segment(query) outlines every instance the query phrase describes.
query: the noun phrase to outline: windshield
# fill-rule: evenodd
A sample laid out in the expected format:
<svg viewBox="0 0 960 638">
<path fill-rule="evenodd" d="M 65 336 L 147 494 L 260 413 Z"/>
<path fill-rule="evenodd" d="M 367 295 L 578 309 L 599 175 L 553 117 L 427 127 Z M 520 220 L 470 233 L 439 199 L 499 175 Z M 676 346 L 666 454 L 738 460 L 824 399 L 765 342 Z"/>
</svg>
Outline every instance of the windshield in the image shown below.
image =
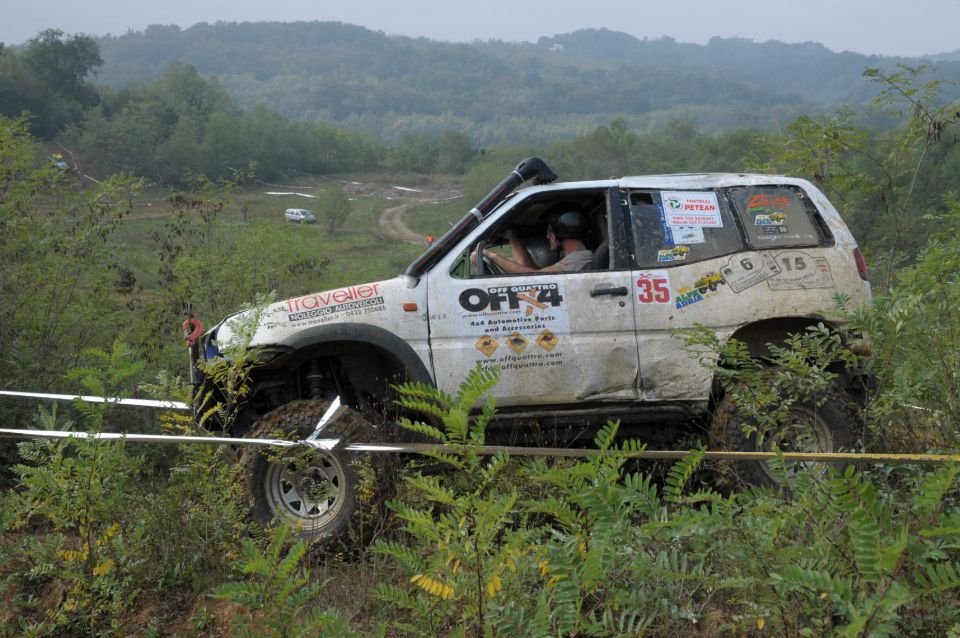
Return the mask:
<svg viewBox="0 0 960 638">
<path fill-rule="evenodd" d="M 472 210 L 462 218 L 454 225 L 438 240 L 416 259 L 406 270 L 404 274 L 408 276 L 418 277 L 430 268 L 461 241 L 474 228 L 479 224 L 480 220 Z M 510 193 L 486 215 L 491 215 L 517 194 Z"/>
</svg>

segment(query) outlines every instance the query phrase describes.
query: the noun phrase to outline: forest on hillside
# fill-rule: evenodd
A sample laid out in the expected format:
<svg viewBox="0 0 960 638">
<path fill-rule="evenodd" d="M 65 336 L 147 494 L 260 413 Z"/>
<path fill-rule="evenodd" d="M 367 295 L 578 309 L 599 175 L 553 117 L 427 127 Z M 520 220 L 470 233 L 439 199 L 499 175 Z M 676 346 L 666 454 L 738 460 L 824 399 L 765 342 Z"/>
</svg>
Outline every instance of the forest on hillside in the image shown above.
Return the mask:
<svg viewBox="0 0 960 638">
<path fill-rule="evenodd" d="M 166 61 L 138 82 L 113 89 L 95 81 L 106 55 L 94 39 L 47 30 L 22 48 L 0 50 L 0 345 L 0 388 L 188 400 L 180 323 L 189 301 L 200 316 L 215 320 L 253 303 L 394 276 L 421 251 L 378 236 L 377 216 L 396 202 L 377 195 L 353 199 L 336 225 L 286 225 L 265 190 L 280 182 L 342 204 L 344 182 L 443 179 L 461 186 L 467 197 L 443 205 L 464 213 L 525 156 L 542 155 L 564 180 L 674 171 L 752 170 L 806 177 L 827 193 L 851 228 L 870 263 L 875 300 L 868 308 L 844 308 L 851 330 L 871 337 L 872 352 L 858 355 L 843 349 L 838 335 L 815 330 L 795 337 L 771 365 L 758 369 L 735 343 L 723 351 L 724 365 L 713 370 L 761 423 L 799 393 L 833 388 L 836 361 L 855 362 L 875 375 L 859 447 L 871 451 L 915 453 L 960 451 L 960 287 L 960 109 L 952 85 L 923 65 L 859 68 L 872 98 L 858 105 L 796 113 L 783 126 L 715 131 L 680 116 L 648 130 L 614 114 L 552 141 L 477 145 L 473 129 L 454 126 L 388 140 L 321 119 L 300 120 L 262 105 L 248 110 L 218 79 L 181 60 Z M 455 398 L 409 387 L 410 404 L 435 412 L 454 451 L 399 468 L 361 460 L 356 471 L 366 479 L 356 545 L 336 551 L 295 538 L 282 526 L 264 530 L 252 525 L 241 467 L 227 447 L 133 445 L 92 439 L 0 443 L 0 636 L 493 636 L 960 635 L 960 465 L 863 464 L 801 472 L 787 488 L 732 489 L 694 440 L 688 458 L 640 465 L 625 458 L 642 445 L 617 440 L 612 422 L 596 438 L 604 454 L 580 461 L 521 460 L 477 455 L 491 407 L 472 422 L 465 418 L 498 379 L 465 371 L 464 386 Z M 133 412 L 110 404 L 52 404 L 3 399 L 4 426 L 54 430 L 204 434 L 185 414 Z M 243 375 L 243 358 L 222 373 Z"/>
<path fill-rule="evenodd" d="M 797 116 L 840 104 L 867 104 L 877 89 L 861 77 L 864 67 L 893 71 L 898 63 L 917 65 L 925 61 L 833 52 L 817 44 L 755 43 L 747 40 L 715 38 L 706 45 L 682 44 L 669 39 L 641 40 L 610 30 L 583 30 L 530 43 L 484 42 L 457 44 L 387 35 L 349 24 L 313 22 L 309 23 L 205 23 L 186 29 L 158 25 L 139 32 L 97 39 L 105 61 L 98 80 L 115 89 L 158 78 L 173 60 L 190 64 L 205 76 L 217 77 L 239 107 L 249 110 L 261 104 L 291 119 L 312 123 L 318 119 L 394 143 L 413 133 L 438 134 L 451 127 L 469 136 L 475 145 L 549 141 L 573 135 L 617 117 L 624 117 L 631 127 L 650 132 L 677 118 L 686 118 L 698 126 L 712 130 L 781 127 Z M 938 79 L 960 79 L 960 61 L 931 61 Z"/>
<path fill-rule="evenodd" d="M 433 133 L 408 134 L 392 143 L 320 120 L 309 122 L 289 118 L 260 104 L 250 111 L 239 106 L 216 77 L 205 77 L 185 62 L 171 62 L 156 79 L 116 90 L 94 83 L 94 75 L 105 63 L 95 40 L 48 30 L 30 41 L 22 51 L 3 50 L 0 66 L 0 113 L 12 118 L 28 112 L 30 132 L 47 141 L 48 153 L 61 154 L 78 172 L 99 180 L 123 172 L 167 187 L 182 187 L 200 176 L 216 181 L 246 183 L 255 178 L 279 183 L 303 175 L 388 171 L 460 175 L 494 175 L 534 152 L 550 158 L 566 180 L 647 173 L 752 170 L 809 176 L 836 201 L 863 244 L 901 263 L 886 250 L 892 236 L 909 259 L 926 238 L 960 167 L 960 148 L 945 131 L 933 127 L 917 171 L 908 171 L 909 156 L 899 149 L 921 133 L 905 127 L 931 126 L 931 108 L 951 117 L 956 85 L 938 78 L 934 68 L 901 66 L 889 72 L 877 67 L 859 71 L 877 97 L 862 107 L 845 106 L 794 118 L 778 130 L 742 129 L 720 132 L 705 129 L 680 116 L 651 131 L 634 129 L 626 118 L 616 117 L 563 139 L 537 145 L 519 142 L 483 147 L 475 145 L 470 130 L 452 127 Z M 893 192 L 910 184 L 909 208 L 915 219 L 910 232 L 890 230 L 898 205 Z M 874 127 L 864 122 L 900 122 L 897 126 Z M 905 109 L 920 109 L 905 120 Z"/>
</svg>

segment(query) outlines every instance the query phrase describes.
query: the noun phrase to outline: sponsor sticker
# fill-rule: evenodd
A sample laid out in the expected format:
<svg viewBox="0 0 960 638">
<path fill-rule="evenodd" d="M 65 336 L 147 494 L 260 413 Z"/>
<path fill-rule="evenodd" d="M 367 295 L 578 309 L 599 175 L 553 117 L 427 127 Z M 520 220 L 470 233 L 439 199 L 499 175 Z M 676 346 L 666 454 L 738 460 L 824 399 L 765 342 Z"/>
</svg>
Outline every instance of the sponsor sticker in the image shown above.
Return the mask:
<svg viewBox="0 0 960 638">
<path fill-rule="evenodd" d="M 768 214 L 757 214 L 755 218 L 755 225 L 760 226 L 780 226 L 784 225 L 787 219 L 786 214 L 778 212 Z"/>
<path fill-rule="evenodd" d="M 698 290 L 690 287 L 683 287 L 678 290 L 676 298 L 676 309 L 682 309 L 690 305 L 703 301 L 704 297 L 700 294 Z"/>
<path fill-rule="evenodd" d="M 735 255 L 729 259 L 726 265 L 721 268 L 721 273 L 732 291 L 738 293 L 762 282 L 780 273 L 780 268 L 773 257 L 769 253 L 765 253 Z"/>
<path fill-rule="evenodd" d="M 373 298 L 380 295 L 379 283 L 355 286 L 317 293 L 287 300 L 283 302 L 288 312 L 293 313 L 338 305 L 349 302 Z"/>
<path fill-rule="evenodd" d="M 677 226 L 671 228 L 671 233 L 675 244 L 696 244 L 705 243 L 703 228 L 698 226 Z"/>
<path fill-rule="evenodd" d="M 557 334 L 569 333 L 569 317 L 562 286 L 558 281 L 515 285 L 465 288 L 458 295 L 458 302 L 462 310 L 461 319 L 469 324 L 490 335 L 508 335 L 516 331 L 532 336 L 547 328 Z"/>
<path fill-rule="evenodd" d="M 760 208 L 767 208 L 784 207 L 789 206 L 790 202 L 786 196 L 779 196 L 771 198 L 769 195 L 761 193 L 753 196 L 747 201 L 747 209 L 750 210 Z"/>
<path fill-rule="evenodd" d="M 383 297 L 372 298 L 346 302 L 293 313 L 288 315 L 289 322 L 297 322 L 312 319 L 326 317 L 347 311 L 365 309 L 377 306 L 381 306 L 385 303 Z"/>
<path fill-rule="evenodd" d="M 834 288 L 834 283 L 829 264 L 825 257 L 814 256 L 802 251 L 784 251 L 775 255 L 776 265 L 781 269 L 780 273 L 768 280 L 768 287 L 773 290 L 788 290 Z"/>
<path fill-rule="evenodd" d="M 475 343 L 475 348 L 483 354 L 482 365 L 487 367 L 498 366 L 505 373 L 534 371 L 543 368 L 564 366 L 564 355 L 561 343 L 563 334 L 569 334 L 569 313 L 561 281 L 539 281 L 531 283 L 520 283 L 504 286 L 466 287 L 455 293 L 461 311 L 460 320 L 482 335 Z"/>
<path fill-rule="evenodd" d="M 514 352 L 519 355 L 524 351 L 529 343 L 529 340 L 519 333 L 515 332 L 508 337 L 507 342 L 508 347 Z"/>
<path fill-rule="evenodd" d="M 487 334 L 484 334 L 475 344 L 476 348 L 487 357 L 492 356 L 499 346 L 499 344 L 494 338 Z"/>
<path fill-rule="evenodd" d="M 718 201 L 715 193 L 711 192 L 673 191 L 662 191 L 661 195 L 665 217 L 666 225 L 672 227 L 685 227 L 689 226 L 700 227 L 723 227 Z"/>
<path fill-rule="evenodd" d="M 640 303 L 668 304 L 671 303 L 671 291 L 668 271 L 647 271 L 637 273 L 637 289 L 638 299 Z"/>
<path fill-rule="evenodd" d="M 721 273 L 714 271 L 709 271 L 697 279 L 694 283 L 692 287 L 697 289 L 703 295 L 707 295 L 718 290 L 720 286 L 725 285 L 726 281 Z"/>
<path fill-rule="evenodd" d="M 676 246 L 669 249 L 662 249 L 658 251 L 657 262 L 660 263 L 667 263 L 677 261 L 685 261 L 687 256 L 689 253 L 689 248 L 685 246 Z"/>
<path fill-rule="evenodd" d="M 354 286 L 292 298 L 281 302 L 271 310 L 270 316 L 280 319 L 285 315 L 286 321 L 290 323 L 306 322 L 307 325 L 324 323 L 343 316 L 365 315 L 385 311 L 385 300 L 381 292 L 379 283 Z"/>
<path fill-rule="evenodd" d="M 549 330 L 545 329 L 537 336 L 536 342 L 539 346 L 548 352 L 552 351 L 556 346 L 559 341 L 557 336 Z"/>
<path fill-rule="evenodd" d="M 703 300 L 719 291 L 720 287 L 727 283 L 724 277 L 720 272 L 714 271 L 709 271 L 698 278 L 692 285 L 680 288 L 677 293 L 676 300 L 676 308 L 680 309 Z"/>
<path fill-rule="evenodd" d="M 784 225 L 761 225 L 760 230 L 762 234 L 760 238 L 765 238 L 765 236 L 771 236 L 770 238 L 772 239 L 780 235 L 788 233 L 788 227 Z"/>
</svg>

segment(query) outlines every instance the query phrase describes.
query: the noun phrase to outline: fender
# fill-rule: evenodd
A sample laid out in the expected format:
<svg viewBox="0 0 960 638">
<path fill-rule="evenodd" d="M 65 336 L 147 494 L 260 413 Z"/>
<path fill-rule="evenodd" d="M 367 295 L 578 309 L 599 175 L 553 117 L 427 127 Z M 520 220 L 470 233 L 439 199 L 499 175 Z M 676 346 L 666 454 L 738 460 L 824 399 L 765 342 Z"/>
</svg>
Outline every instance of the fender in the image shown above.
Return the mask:
<svg viewBox="0 0 960 638">
<path fill-rule="evenodd" d="M 822 323 L 832 330 L 837 329 L 837 323 L 819 314 L 811 314 L 798 316 L 776 317 L 757 320 L 739 327 L 729 338 L 738 340 L 746 344 L 752 356 L 760 358 L 769 356 L 768 342 L 780 345 L 789 334 L 802 334 L 808 327 Z"/>
<path fill-rule="evenodd" d="M 349 342 L 355 342 L 372 345 L 385 351 L 398 360 L 408 372 L 412 381 L 434 384 L 435 382 L 430 372 L 408 342 L 385 329 L 367 324 L 345 323 L 337 323 L 310 327 L 299 331 L 275 345 L 287 352 L 275 360 L 286 362 L 299 353 L 319 345 Z M 272 362 L 266 367 L 274 367 Z"/>
</svg>

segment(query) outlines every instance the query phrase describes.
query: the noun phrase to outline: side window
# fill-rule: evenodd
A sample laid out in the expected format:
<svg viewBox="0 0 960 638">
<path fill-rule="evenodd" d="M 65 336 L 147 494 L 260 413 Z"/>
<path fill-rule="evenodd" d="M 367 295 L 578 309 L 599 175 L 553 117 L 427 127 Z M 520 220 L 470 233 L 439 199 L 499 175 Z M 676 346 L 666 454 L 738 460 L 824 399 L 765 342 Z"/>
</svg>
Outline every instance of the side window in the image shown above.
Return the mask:
<svg viewBox="0 0 960 638">
<path fill-rule="evenodd" d="M 831 238 L 821 233 L 816 222 L 819 213 L 814 205 L 801 189 L 789 186 L 738 187 L 728 190 L 730 199 L 745 229 L 749 245 L 756 249 L 810 246 L 816 246 Z M 826 228 L 821 221 L 820 228 Z"/>
<path fill-rule="evenodd" d="M 670 267 L 703 260 L 737 252 L 741 247 L 740 232 L 723 196 L 713 191 L 632 191 L 629 197 L 634 244 L 636 249 L 636 265 L 641 268 Z"/>
<path fill-rule="evenodd" d="M 607 241 L 607 190 L 584 189 L 549 193 L 527 199 L 508 211 L 485 231 L 479 240 L 466 247 L 450 269 L 451 276 L 460 279 L 506 276 L 529 276 L 547 268 L 545 275 L 569 274 L 609 268 L 609 251 Z M 484 255 L 480 263 L 471 257 L 482 247 Z"/>
</svg>

